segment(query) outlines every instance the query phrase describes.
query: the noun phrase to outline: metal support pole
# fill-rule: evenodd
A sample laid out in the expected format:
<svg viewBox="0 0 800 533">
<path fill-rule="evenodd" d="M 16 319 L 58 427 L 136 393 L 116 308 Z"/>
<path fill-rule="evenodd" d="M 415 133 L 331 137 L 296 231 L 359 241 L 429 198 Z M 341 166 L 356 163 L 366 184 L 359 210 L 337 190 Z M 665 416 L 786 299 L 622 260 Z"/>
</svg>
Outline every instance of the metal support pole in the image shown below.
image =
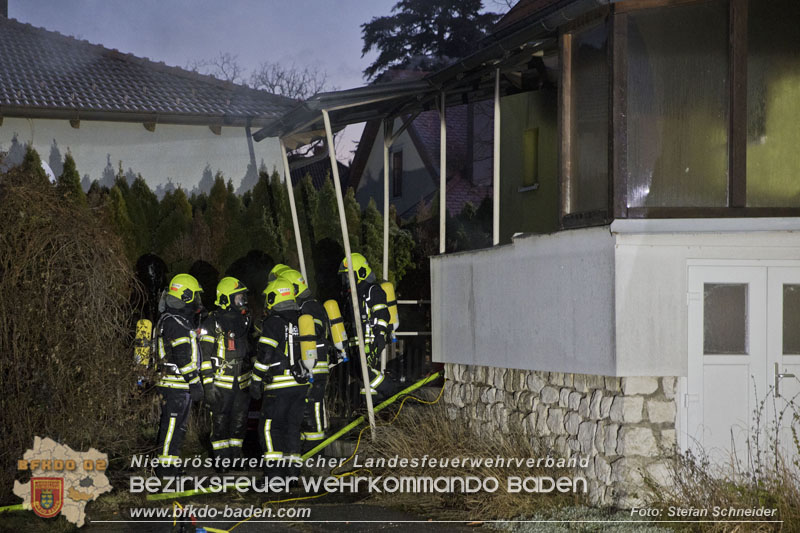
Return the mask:
<svg viewBox="0 0 800 533">
<path fill-rule="evenodd" d="M 493 245 L 499 244 L 500 214 L 500 148 L 501 126 L 500 89 L 500 68 L 496 68 L 496 75 L 494 97 L 494 128 L 493 151 Z"/>
<path fill-rule="evenodd" d="M 440 123 L 440 171 L 439 232 L 439 254 L 445 254 L 446 230 L 446 134 L 445 91 L 442 91 L 440 97 L 439 107 Z"/>
<path fill-rule="evenodd" d="M 294 196 L 289 164 L 283 139 L 279 139 L 280 147 L 284 168 L 284 177 L 286 182 L 293 225 L 296 242 L 299 264 L 303 278 L 308 282 L 305 265 L 301 238 Z"/>
<path fill-rule="evenodd" d="M 393 123 L 394 119 L 385 119 L 383 124 L 384 136 L 383 151 L 384 171 L 383 220 L 384 224 L 383 231 L 383 279 L 388 281 L 389 230 L 389 149 L 393 141 L 392 135 Z"/>
<path fill-rule="evenodd" d="M 389 149 L 393 141 L 392 132 L 394 119 L 385 119 L 383 123 L 384 140 L 383 145 L 384 179 L 383 212 L 383 263 L 382 268 L 384 280 L 388 280 L 389 244 Z M 387 363 L 389 346 L 385 346 L 381 354 L 381 359 L 380 368 L 382 373 L 385 371 Z"/>
<path fill-rule="evenodd" d="M 371 391 L 370 381 L 365 352 L 363 331 L 360 319 L 361 314 L 359 307 L 351 253 L 349 237 L 337 162 L 336 159 L 332 132 L 328 110 L 322 109 L 333 179 L 337 198 L 337 202 L 348 270 L 348 276 L 351 293 L 351 299 L 358 343 L 360 361 L 369 421 L 373 440 L 375 439 L 375 423 Z"/>
</svg>

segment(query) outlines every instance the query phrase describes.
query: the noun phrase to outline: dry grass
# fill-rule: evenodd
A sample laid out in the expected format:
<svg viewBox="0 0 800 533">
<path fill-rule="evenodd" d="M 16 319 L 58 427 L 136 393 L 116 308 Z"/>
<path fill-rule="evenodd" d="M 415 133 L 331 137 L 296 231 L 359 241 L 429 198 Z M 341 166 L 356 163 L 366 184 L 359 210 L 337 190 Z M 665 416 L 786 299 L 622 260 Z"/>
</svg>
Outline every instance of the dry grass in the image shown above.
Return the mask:
<svg viewBox="0 0 800 533">
<path fill-rule="evenodd" d="M 96 215 L 59 194 L 55 188 L 15 169 L 0 176 L 0 349 L 0 461 L 0 486 L 10 487 L 16 472 L 16 461 L 33 443 L 34 436 L 50 437 L 81 452 L 93 447 L 110 455 L 112 466 L 125 463 L 121 458 L 141 449 L 149 401 L 142 401 L 135 385 L 140 371 L 133 364 L 130 296 L 136 288 L 134 274 L 127 262 L 119 238 L 103 226 Z M 1 502 L 16 503 L 18 499 L 5 490 L 0 497 Z"/>
<path fill-rule="evenodd" d="M 436 458 L 473 457 L 493 458 L 497 456 L 515 458 L 557 457 L 555 452 L 539 449 L 523 437 L 521 431 L 510 431 L 505 435 L 498 432 L 491 440 L 475 435 L 463 423 L 449 419 L 442 405 L 420 408 L 409 407 L 408 403 L 392 425 L 378 427 L 377 439 L 373 443 L 365 431 L 358 453 L 360 457 L 391 457 L 420 458 L 425 455 Z M 509 476 L 549 476 L 556 478 L 562 475 L 570 476 L 572 472 L 566 469 L 533 469 L 515 466 L 498 468 L 484 466 L 476 468 L 421 468 L 372 469 L 372 474 L 398 476 L 476 476 L 482 479 L 492 476 L 499 480 L 499 488 L 496 492 L 407 494 L 403 493 L 388 494 L 377 496 L 378 502 L 402 507 L 410 511 L 439 519 L 462 519 L 473 517 L 484 519 L 506 519 L 532 513 L 537 510 L 577 503 L 577 499 L 571 495 L 553 493 L 547 494 L 509 493 L 506 489 Z"/>
<path fill-rule="evenodd" d="M 710 514 L 715 507 L 726 509 L 766 508 L 776 509 L 778 515 L 760 520 L 781 520 L 783 524 L 754 523 L 734 524 L 720 522 L 695 526 L 698 531 L 730 531 L 733 526 L 736 531 L 773 531 L 800 532 L 800 445 L 796 436 L 800 422 L 797 406 L 792 402 L 778 410 L 772 391 L 761 402 L 754 412 L 750 438 L 745 444 L 745 450 L 734 450 L 729 465 L 723 467 L 715 464 L 704 454 L 688 453 L 677 457 L 673 465 L 671 487 L 659 487 L 653 484 L 657 506 L 666 509 L 671 506 L 709 510 L 709 520 L 715 520 Z M 786 454 L 785 447 L 779 446 L 779 429 L 781 420 L 790 425 L 794 441 L 794 449 Z M 778 414 L 770 424 L 765 423 L 766 413 L 770 409 Z M 744 517 L 743 520 L 759 520 Z"/>
</svg>

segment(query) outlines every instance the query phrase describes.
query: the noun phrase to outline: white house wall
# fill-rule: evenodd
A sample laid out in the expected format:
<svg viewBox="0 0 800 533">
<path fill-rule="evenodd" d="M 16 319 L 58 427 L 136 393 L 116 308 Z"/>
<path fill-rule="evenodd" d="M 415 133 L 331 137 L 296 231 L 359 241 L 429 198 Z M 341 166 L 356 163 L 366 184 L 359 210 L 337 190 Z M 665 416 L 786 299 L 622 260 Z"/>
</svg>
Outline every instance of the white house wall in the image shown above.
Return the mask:
<svg viewBox="0 0 800 533">
<path fill-rule="evenodd" d="M 617 376 L 687 376 L 687 266 L 689 261 L 724 260 L 732 265 L 745 261 L 799 260 L 800 256 L 800 223 L 795 219 L 695 219 L 691 220 L 617 220 L 610 226 L 615 236 L 615 285 Z"/>
<path fill-rule="evenodd" d="M 216 135 L 206 126 L 197 126 L 158 124 L 154 132 L 147 131 L 141 123 L 128 123 L 93 121 L 81 121 L 80 128 L 75 129 L 65 120 L 11 118 L 5 117 L 0 128 L 0 150 L 8 151 L 15 135 L 21 144 L 30 143 L 47 163 L 54 138 L 63 157 L 70 149 L 82 178 L 87 173 L 92 180 L 101 178 L 109 157 L 115 172 L 121 159 L 125 171 L 132 169 L 134 173 L 141 173 L 152 189 L 170 178 L 175 186 L 181 185 L 190 190 L 198 183 L 207 164 L 215 174 L 220 169 L 226 179 L 231 178 L 236 188 L 246 174 L 250 156 L 245 128 L 223 127 L 220 135 Z M 253 144 L 256 166 L 263 161 L 268 169 L 281 168 L 277 139 L 267 139 Z"/>
<path fill-rule="evenodd" d="M 533 235 L 515 239 L 512 244 L 478 251 L 431 257 L 433 359 L 438 362 L 485 365 L 495 367 L 607 375 L 614 375 L 614 241 L 607 227 L 566 231 L 549 235 Z"/>
</svg>

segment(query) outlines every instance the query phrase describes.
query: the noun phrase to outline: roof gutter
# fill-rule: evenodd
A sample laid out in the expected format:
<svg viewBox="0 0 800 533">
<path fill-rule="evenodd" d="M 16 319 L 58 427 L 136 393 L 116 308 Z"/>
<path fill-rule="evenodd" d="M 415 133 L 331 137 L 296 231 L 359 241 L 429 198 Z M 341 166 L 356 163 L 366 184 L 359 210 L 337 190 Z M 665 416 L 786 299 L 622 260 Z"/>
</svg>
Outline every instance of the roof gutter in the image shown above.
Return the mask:
<svg viewBox="0 0 800 533">
<path fill-rule="evenodd" d="M 188 114 L 166 113 L 121 112 L 90 110 L 39 108 L 21 106 L 12 106 L 2 105 L 0 109 L 0 116 L 11 118 L 28 118 L 62 120 L 79 119 L 89 121 L 98 121 L 140 123 L 149 122 L 160 124 L 210 126 L 245 127 L 249 125 L 257 127 L 267 127 L 281 118 L 234 116 L 221 114 Z"/>
</svg>

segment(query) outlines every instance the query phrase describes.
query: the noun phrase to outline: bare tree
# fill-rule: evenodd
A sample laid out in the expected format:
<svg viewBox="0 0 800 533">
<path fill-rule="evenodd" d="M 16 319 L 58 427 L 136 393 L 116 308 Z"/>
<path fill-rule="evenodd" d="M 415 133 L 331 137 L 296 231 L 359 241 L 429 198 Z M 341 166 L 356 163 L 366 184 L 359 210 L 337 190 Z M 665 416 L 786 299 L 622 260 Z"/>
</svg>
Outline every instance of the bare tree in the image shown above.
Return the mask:
<svg viewBox="0 0 800 533">
<path fill-rule="evenodd" d="M 209 60 L 204 59 L 192 61 L 188 63 L 186 69 L 209 75 L 234 83 L 242 83 L 244 80 L 245 70 L 238 62 L 238 56 L 227 52 L 220 52 L 217 56 Z"/>
<path fill-rule="evenodd" d="M 287 66 L 276 62 L 262 62 L 259 66 L 250 76 L 250 84 L 253 88 L 266 90 L 272 93 L 296 99 L 305 99 L 319 92 L 332 89 L 328 83 L 327 72 L 323 71 L 312 70 L 308 67 L 301 68 L 293 63 Z"/>
</svg>

